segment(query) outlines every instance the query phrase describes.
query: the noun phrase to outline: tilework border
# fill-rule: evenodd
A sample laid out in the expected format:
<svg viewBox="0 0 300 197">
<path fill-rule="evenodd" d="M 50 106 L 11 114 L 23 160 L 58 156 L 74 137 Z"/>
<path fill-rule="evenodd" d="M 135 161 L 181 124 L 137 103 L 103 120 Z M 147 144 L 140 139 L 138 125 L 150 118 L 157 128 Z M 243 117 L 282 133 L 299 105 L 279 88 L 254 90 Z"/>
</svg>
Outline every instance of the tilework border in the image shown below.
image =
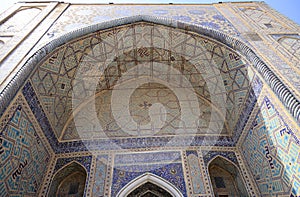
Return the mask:
<svg viewBox="0 0 300 197">
<path fill-rule="evenodd" d="M 101 195 L 106 196 L 110 196 L 109 191 L 110 193 L 111 184 L 112 180 L 111 179 L 112 175 L 112 171 L 113 169 L 111 163 L 112 165 L 112 154 L 99 154 L 93 156 L 90 174 L 90 180 L 87 182 L 89 183 L 86 189 L 87 191 L 86 196 L 94 196 L 95 194 L 99 195 L 99 193 L 94 193 L 99 191 L 97 191 L 97 186 L 101 186 L 103 191 L 102 191 Z M 103 168 L 105 168 L 105 174 L 104 172 L 99 170 L 99 160 Z M 99 175 L 100 175 L 105 178 L 103 180 L 99 180 Z M 102 185 L 100 184 L 103 183 Z"/>
<path fill-rule="evenodd" d="M 240 171 L 240 175 L 243 177 L 244 181 L 245 184 L 244 184 L 247 190 L 251 196 L 260 196 L 260 193 L 256 184 L 253 180 L 253 178 L 246 165 L 243 160 L 241 155 L 238 149 L 237 150 L 236 152 L 235 152 L 237 160 L 239 164 Z"/>
<path fill-rule="evenodd" d="M 251 87 L 249 91 L 249 94 L 245 102 L 244 107 L 236 124 L 233 132 L 233 136 L 234 146 L 237 143 L 248 120 L 252 111 L 253 111 L 254 107 L 261 92 L 263 86 L 263 82 L 260 80 L 258 76 L 255 76 L 251 84 Z"/>
<path fill-rule="evenodd" d="M 18 94 L 14 99 L 6 112 L 1 116 L 0 121 L 0 133 L 2 136 L 2 133 L 5 129 L 13 117 L 16 111 L 17 110 L 21 108 L 24 112 L 30 121 L 37 135 L 36 136 L 37 140 L 42 142 L 43 146 L 47 149 L 49 157 L 49 161 L 51 161 L 54 156 L 54 153 L 45 135 L 37 120 L 34 117 L 34 115 L 31 110 L 22 94 Z M 42 185 L 38 188 L 37 194 L 38 193 L 43 190 Z M 43 182 L 47 180 L 45 175 L 42 179 Z"/>
<path fill-rule="evenodd" d="M 290 124 L 294 128 L 299 128 L 299 123 L 292 119 L 292 115 L 289 113 L 287 113 L 287 111 L 281 102 L 276 99 L 278 99 L 274 92 L 271 91 L 269 87 L 264 87 L 261 92 L 260 96 L 259 96 L 256 104 L 253 111 L 251 113 L 249 120 L 244 128 L 245 131 L 249 130 L 251 128 L 256 116 L 260 109 L 259 106 L 265 99 L 269 100 L 269 98 L 273 99 L 272 104 L 270 101 L 270 105 L 275 109 L 276 116 L 277 114 L 281 119 L 284 125 L 287 129 L 289 134 L 293 135 L 296 144 L 300 145 L 300 141 L 295 134 L 297 131 L 296 129 L 292 130 Z M 243 132 L 237 144 L 237 147 L 240 147 L 245 139 L 248 132 Z M 273 106 L 275 102 L 276 106 Z M 279 112 L 283 112 L 284 113 L 279 113 Z M 285 115 L 280 115 L 283 114 Z"/>
<path fill-rule="evenodd" d="M 196 150 L 187 150 L 182 152 L 183 157 L 182 155 L 182 161 L 184 166 L 186 181 L 186 189 L 190 196 L 203 195 L 209 194 L 212 193 L 211 189 L 211 185 L 209 180 L 207 171 L 206 170 L 201 152 Z M 197 163 L 191 163 L 191 162 L 188 157 L 191 155 L 195 155 L 193 156 L 196 157 L 198 161 Z M 194 170 L 192 168 L 193 166 Z M 194 174 L 197 173 L 199 174 Z M 196 187 L 196 192 L 195 190 Z"/>
<path fill-rule="evenodd" d="M 270 108 L 274 112 L 268 118 L 278 117 L 278 118 L 282 124 L 281 127 L 286 129 L 285 131 L 290 137 L 292 142 L 293 140 L 295 144 L 299 146 L 300 142 L 298 135 L 299 125 L 293 120 L 288 112 L 276 97 L 269 89 L 265 88 L 257 103 L 256 107 L 251 116 L 252 116 L 248 123 L 244 133 L 242 137 L 241 136 L 241 141 L 238 145 L 238 147 L 241 147 L 243 142 L 246 140 L 248 132 L 245 131 L 251 130 L 262 123 L 258 123 L 255 121 L 258 114 L 262 113 L 261 105 L 265 105 L 265 108 Z M 295 167 L 287 166 L 289 165 L 284 163 L 292 161 L 288 159 L 291 155 L 288 153 L 292 153 L 292 148 L 291 144 L 287 146 L 288 149 L 283 150 L 287 157 L 283 158 L 277 155 L 277 151 L 279 152 L 280 150 L 276 148 L 272 142 L 268 142 L 268 146 L 273 146 L 273 150 L 277 150 L 276 153 L 272 153 L 272 156 L 276 157 L 276 160 L 279 161 L 281 167 L 280 170 L 281 175 L 280 178 L 284 182 L 284 177 L 288 176 L 290 181 L 286 186 L 282 186 L 282 191 L 276 188 L 276 191 L 273 184 L 273 189 L 266 188 L 270 190 L 269 191 L 262 187 L 261 180 L 256 183 L 260 186 L 262 194 L 269 195 L 269 192 L 274 191 L 274 196 L 277 191 L 277 195 L 282 194 L 286 196 L 287 194 L 292 196 L 294 195 L 290 194 L 294 192 L 293 186 L 294 188 L 295 186 L 292 181 L 293 179 L 289 177 L 290 172 L 286 172 Z M 247 159 L 244 154 L 241 153 L 240 162 L 244 162 L 248 169 L 249 169 L 249 173 L 252 181 L 256 180 L 256 179 L 250 170 L 250 164 L 247 163 Z M 273 169 L 271 179 L 268 174 L 266 174 L 264 178 L 265 180 L 272 179 L 270 183 L 278 181 L 278 176 L 273 176 Z M 270 122 L 271 126 L 266 128 L 268 129 L 277 131 L 281 133 L 282 130 L 277 127 L 269 128 L 273 126 L 271 120 Z M 289 188 L 291 185 L 291 192 L 290 189 L 283 190 L 288 185 Z M 270 136 L 266 136 L 271 140 L 269 141 L 275 140 Z M 280 145 L 280 144 L 277 138 L 275 144 Z M 297 172 L 297 168 L 295 168 L 295 172 Z M 260 131 L 256 130 L 257 133 Z M 259 134 L 255 134 L 259 136 Z M 297 158 L 298 156 L 294 157 Z"/>
</svg>

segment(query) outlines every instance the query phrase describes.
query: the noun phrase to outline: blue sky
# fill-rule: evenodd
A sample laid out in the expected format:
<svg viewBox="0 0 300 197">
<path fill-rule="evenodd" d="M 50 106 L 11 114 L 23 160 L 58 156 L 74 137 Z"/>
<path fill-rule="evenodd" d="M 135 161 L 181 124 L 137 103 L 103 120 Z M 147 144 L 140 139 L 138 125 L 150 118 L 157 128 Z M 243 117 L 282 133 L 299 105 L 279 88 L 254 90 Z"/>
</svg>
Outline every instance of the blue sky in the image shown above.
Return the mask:
<svg viewBox="0 0 300 197">
<path fill-rule="evenodd" d="M 266 3 L 278 11 L 291 19 L 297 23 L 300 24 L 300 0 L 265 0 Z M 94 0 L 65 0 L 65 2 L 72 2 L 76 3 L 80 2 L 89 3 L 87 2 L 100 3 L 106 3 L 110 2 L 119 3 L 170 3 L 168 2 L 177 3 L 215 3 L 221 1 L 225 2 L 229 0 L 185 0 L 187 1 L 181 0 L 153 0 L 149 1 L 143 0 Z M 14 2 L 18 2 L 15 0 L 0 0 L 0 11 L 1 13 L 6 9 L 10 7 Z M 242 0 L 231 0 L 231 2 L 240 1 L 244 1 Z"/>
<path fill-rule="evenodd" d="M 300 23 L 300 0 L 265 0 L 265 2 L 273 8 L 291 19 L 299 25 Z"/>
</svg>

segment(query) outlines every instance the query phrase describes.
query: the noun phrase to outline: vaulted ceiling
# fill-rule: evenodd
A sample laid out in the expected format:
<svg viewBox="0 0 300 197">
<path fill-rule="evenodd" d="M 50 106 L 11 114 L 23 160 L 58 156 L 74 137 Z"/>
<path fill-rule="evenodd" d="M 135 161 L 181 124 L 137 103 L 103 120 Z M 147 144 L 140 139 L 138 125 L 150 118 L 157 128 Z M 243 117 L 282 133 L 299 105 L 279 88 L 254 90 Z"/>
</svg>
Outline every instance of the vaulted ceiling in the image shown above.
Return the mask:
<svg viewBox="0 0 300 197">
<path fill-rule="evenodd" d="M 159 136 L 190 135 L 232 136 L 233 132 L 251 88 L 252 74 L 246 61 L 235 52 L 222 44 L 203 36 L 185 30 L 144 22 L 138 22 L 128 25 L 124 25 L 96 32 L 71 41 L 58 48 L 48 55 L 37 67 L 30 78 L 32 84 L 58 140 L 63 141 L 85 139 Z"/>
</svg>

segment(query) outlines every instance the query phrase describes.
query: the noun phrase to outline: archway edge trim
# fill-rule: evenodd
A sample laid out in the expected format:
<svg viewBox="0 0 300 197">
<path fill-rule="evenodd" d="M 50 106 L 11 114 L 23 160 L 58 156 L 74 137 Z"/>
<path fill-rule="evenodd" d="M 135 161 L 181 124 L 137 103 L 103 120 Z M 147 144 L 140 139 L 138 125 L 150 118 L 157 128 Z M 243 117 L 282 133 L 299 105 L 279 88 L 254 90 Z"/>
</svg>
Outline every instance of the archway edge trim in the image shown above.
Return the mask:
<svg viewBox="0 0 300 197">
<path fill-rule="evenodd" d="M 240 166 L 239 168 L 238 164 L 234 163 L 234 162 L 224 156 L 220 155 L 216 155 L 210 159 L 207 163 L 207 169 L 209 167 L 212 162 L 218 158 L 222 159 L 228 162 L 234 166 L 239 170 L 240 170 Z"/>
<path fill-rule="evenodd" d="M 211 176 L 210 170 L 209 170 L 211 165 L 216 165 L 211 163 L 214 163 L 212 162 L 219 158 L 220 159 L 225 161 L 232 165 L 236 171 L 235 172 L 238 177 L 239 175 L 241 179 L 243 184 L 244 185 L 246 190 L 247 190 L 248 194 L 254 194 L 251 188 L 254 188 L 254 190 L 256 194 L 258 194 L 257 191 L 256 184 L 254 187 L 248 183 L 247 182 L 243 174 L 240 166 L 229 159 L 222 155 L 217 155 L 213 157 L 208 161 L 208 162 L 206 166 L 208 173 L 210 178 Z M 226 171 L 229 171 L 221 166 L 217 165 L 217 167 L 222 169 Z"/>
<path fill-rule="evenodd" d="M 177 197 L 183 197 L 183 196 L 179 190 L 177 188 L 167 181 L 156 175 L 148 172 L 145 173 L 136 178 L 131 181 L 120 190 L 116 196 L 116 197 L 120 197 L 127 196 L 131 192 L 143 184 L 149 182 L 161 187 L 170 193 L 172 196 Z"/>
<path fill-rule="evenodd" d="M 48 186 L 47 190 L 47 194 L 49 197 L 52 187 L 53 187 L 53 183 L 55 178 L 58 174 L 63 172 L 63 171 L 67 169 L 72 165 L 76 165 L 76 167 L 78 167 L 82 169 L 85 174 L 85 182 L 87 182 L 89 174 L 87 170 L 84 165 L 83 166 L 80 162 L 76 161 L 71 161 L 67 163 L 62 166 L 55 171 L 52 175 L 51 181 L 47 184 Z M 65 180 L 63 179 L 71 175 L 72 174 L 76 173 L 76 171 L 74 172 L 72 172 L 66 176 L 65 175 L 61 181 Z M 61 182 L 57 185 L 57 189 L 61 183 Z"/>
<path fill-rule="evenodd" d="M 73 164 L 74 164 L 82 168 L 87 175 L 88 175 L 88 172 L 84 165 L 83 166 L 80 162 L 76 161 L 71 161 L 67 163 L 59 168 L 54 172 L 53 177 L 57 175 L 55 174 L 57 174 L 63 170 L 67 168 Z"/>
<path fill-rule="evenodd" d="M 182 22 L 167 18 L 155 16 L 143 15 L 137 15 L 113 20 L 92 25 L 75 30 L 65 34 L 51 41 L 31 56 L 13 78 L 1 92 L 0 95 L 0 114 L 2 114 L 18 91 L 23 85 L 28 78 L 35 67 L 39 62 L 58 47 L 63 45 L 76 38 L 98 31 L 138 22 L 148 22 L 160 25 L 164 25 L 170 27 L 182 29 L 212 38 L 220 42 L 244 56 L 249 62 L 251 62 L 256 69 L 262 76 L 266 82 L 298 122 L 300 121 L 300 102 L 290 90 L 274 73 L 254 52 L 247 44 L 235 37 L 226 34 L 220 31 L 204 26 Z"/>
</svg>

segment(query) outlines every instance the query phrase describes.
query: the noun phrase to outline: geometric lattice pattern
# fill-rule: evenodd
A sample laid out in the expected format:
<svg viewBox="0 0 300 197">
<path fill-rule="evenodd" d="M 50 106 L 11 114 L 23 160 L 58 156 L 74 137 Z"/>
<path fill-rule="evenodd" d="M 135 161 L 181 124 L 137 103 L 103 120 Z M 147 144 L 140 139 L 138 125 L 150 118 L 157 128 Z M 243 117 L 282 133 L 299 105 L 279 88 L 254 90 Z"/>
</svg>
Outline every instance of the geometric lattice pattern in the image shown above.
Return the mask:
<svg viewBox="0 0 300 197">
<path fill-rule="evenodd" d="M 289 56 L 294 60 L 292 64 L 297 70 L 300 69 L 300 64 L 299 60 L 300 56 L 300 35 L 296 34 L 279 34 L 275 33 L 277 34 L 272 34 L 272 37 L 286 50 L 280 50 L 280 52 L 284 54 L 287 50 L 289 53 L 288 55 L 288 53 L 284 56 L 287 58 L 289 58 L 285 56 Z"/>
<path fill-rule="evenodd" d="M 17 107 L 11 118 L 6 124 L 1 132 L 0 139 L 0 190 L 1 196 L 36 196 L 46 171 L 50 156 L 40 137 L 32 123 L 26 112 L 20 104 Z M 4 117 L 0 123 L 7 121 Z"/>
<path fill-rule="evenodd" d="M 266 96 L 260 106 L 260 108 L 243 144 L 242 149 L 245 158 L 248 164 L 254 178 L 258 186 L 262 196 L 300 196 L 300 160 L 299 162 L 300 142 L 299 137 L 296 130 L 294 130 L 287 125 L 283 116 L 279 113 L 271 102 Z"/>
<path fill-rule="evenodd" d="M 31 79 L 35 89 L 52 125 L 57 137 L 61 140 L 70 140 L 79 139 L 77 128 L 83 128 L 83 138 L 99 137 L 103 136 L 114 137 L 124 137 L 128 136 L 119 128 L 112 114 L 112 92 L 119 81 L 134 80 L 143 75 L 153 77 L 158 77 L 170 84 L 175 82 L 171 79 L 181 75 L 190 83 L 197 100 L 199 107 L 202 111 L 201 115 L 197 116 L 197 125 L 193 127 L 201 134 L 201 127 L 210 129 L 207 133 L 230 135 L 239 116 L 240 110 L 248 94 L 250 80 L 247 71 L 247 63 L 237 54 L 222 45 L 197 35 L 189 36 L 182 30 L 141 22 L 131 25 L 126 25 L 95 33 L 69 43 L 54 51 L 36 70 Z M 149 122 L 148 108 L 157 102 L 167 107 L 166 112 L 162 112 L 167 118 L 162 130 L 158 135 L 170 134 L 170 131 L 180 127 L 177 122 L 188 125 L 184 120 L 176 118 L 186 109 L 179 110 L 178 94 L 173 103 L 169 104 L 162 100 L 167 98 L 157 94 L 164 88 L 167 92 L 161 92 L 161 95 L 170 94 L 166 85 L 158 87 L 154 83 L 152 88 L 148 92 L 155 96 L 139 96 L 142 91 L 130 98 L 130 114 L 138 125 L 136 130 Z M 85 99 L 96 94 L 96 109 L 93 109 L 94 102 L 86 104 Z M 97 113 L 99 117 L 90 115 L 93 110 Z M 101 128 L 94 123 L 100 120 Z M 179 86 L 186 86 L 181 80 Z M 225 118 L 225 125 L 219 123 Z M 83 122 L 82 126 L 74 125 Z M 94 81 L 99 83 L 93 86 Z M 169 69 L 175 69 L 175 73 Z M 77 113 L 74 118 L 73 112 Z M 80 110 L 81 114 L 76 112 Z"/>
<path fill-rule="evenodd" d="M 250 20 L 263 29 L 274 28 L 284 30 L 285 28 L 282 23 L 271 16 L 259 7 L 257 6 L 249 6 L 247 7 L 240 7 L 240 10 L 249 17 Z"/>
<path fill-rule="evenodd" d="M 294 37 L 290 36 L 292 37 L 287 36 L 285 37 L 283 37 L 278 40 L 279 43 L 284 47 L 293 55 L 297 57 L 300 57 L 300 38 L 299 38 L 300 36 Z"/>
<path fill-rule="evenodd" d="M 249 29 L 245 30 L 246 34 L 260 31 L 260 36 L 269 36 L 271 34 L 273 38 L 277 37 L 279 39 L 276 39 L 278 43 L 271 43 L 274 41 L 267 41 L 263 39 L 265 41 L 259 41 L 259 36 L 253 39 L 249 38 L 253 41 L 252 43 L 254 48 L 262 54 L 263 59 L 268 60 L 272 66 L 274 70 L 280 75 L 282 81 L 287 84 L 287 83 L 291 84 L 299 93 L 299 67 L 299 52 L 296 51 L 299 49 L 299 43 L 298 43 L 299 35 L 295 32 L 299 32 L 299 26 L 287 23 L 288 20 L 282 20 L 282 15 L 274 13 L 274 10 L 270 10 L 264 3 L 259 3 L 255 5 L 253 4 L 246 4 L 237 6 L 239 9 L 240 18 L 244 19 L 244 23 L 248 23 Z M 266 45 L 267 42 L 273 47 L 268 48 Z M 295 94 L 299 97 L 298 93 Z M 282 45 L 283 47 L 279 46 Z"/>
</svg>

